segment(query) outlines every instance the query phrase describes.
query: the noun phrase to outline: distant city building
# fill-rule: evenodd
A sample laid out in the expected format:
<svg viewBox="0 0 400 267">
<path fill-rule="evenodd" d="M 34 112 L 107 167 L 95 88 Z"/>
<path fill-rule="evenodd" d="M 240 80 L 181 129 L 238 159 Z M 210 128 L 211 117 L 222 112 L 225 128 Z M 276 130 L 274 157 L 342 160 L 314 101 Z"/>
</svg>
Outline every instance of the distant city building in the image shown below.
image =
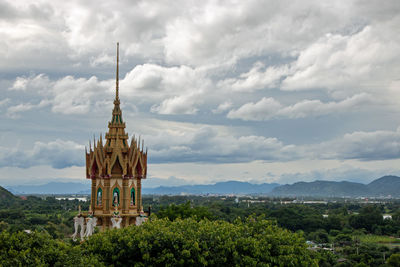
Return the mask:
<svg viewBox="0 0 400 267">
<path fill-rule="evenodd" d="M 57 200 L 67 200 L 71 201 L 72 200 L 76 200 L 86 202 L 88 199 L 85 197 L 56 197 Z"/>
<path fill-rule="evenodd" d="M 147 215 L 143 211 L 141 191 L 141 180 L 146 178 L 147 170 L 147 148 L 144 152 L 144 142 L 136 139 L 133 135 L 129 145 L 128 140 L 128 135 L 125 131 L 125 123 L 122 118 L 122 112 L 120 108 L 119 89 L 119 44 L 117 44 L 116 88 L 116 92 L 112 114 L 112 118 L 108 125 L 108 131 L 105 135 L 105 141 L 104 145 L 101 134 L 99 140 L 94 140 L 93 149 L 90 144 L 89 151 L 86 151 L 86 177 L 92 181 L 91 188 L 91 203 L 88 217 L 93 217 L 97 218 L 97 224 L 102 230 L 110 228 L 116 228 L 125 227 L 134 224 L 141 224 L 145 219 Z"/>
<path fill-rule="evenodd" d="M 384 219 L 392 220 L 392 216 L 389 214 L 383 214 L 383 219 L 386 220 Z"/>
</svg>

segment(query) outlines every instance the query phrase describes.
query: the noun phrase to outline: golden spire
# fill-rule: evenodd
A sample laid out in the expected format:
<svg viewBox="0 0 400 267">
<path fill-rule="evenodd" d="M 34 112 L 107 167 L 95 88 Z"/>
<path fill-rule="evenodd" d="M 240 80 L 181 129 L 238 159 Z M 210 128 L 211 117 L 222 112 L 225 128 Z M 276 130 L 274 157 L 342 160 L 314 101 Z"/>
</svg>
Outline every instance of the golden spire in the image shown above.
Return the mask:
<svg viewBox="0 0 400 267">
<path fill-rule="evenodd" d="M 112 113 L 112 120 L 108 123 L 109 132 L 105 135 L 106 141 L 106 146 L 108 150 L 118 145 L 122 147 L 126 147 L 126 140 L 128 139 L 128 135 L 124 132 L 125 127 L 125 123 L 123 121 L 122 116 L 122 112 L 120 107 L 119 90 L 119 42 L 117 42 L 117 51 L 116 74 L 116 93 L 114 101 L 114 107 Z M 117 140 L 121 140 L 120 144 Z"/>
<path fill-rule="evenodd" d="M 117 55 L 116 74 L 116 94 L 114 102 L 113 117 L 111 122 L 112 124 L 116 124 L 123 123 L 122 118 L 122 113 L 120 109 L 119 89 L 119 42 L 117 42 Z"/>
<path fill-rule="evenodd" d="M 116 100 L 119 100 L 119 42 L 117 42 L 117 57 L 116 74 Z"/>
</svg>

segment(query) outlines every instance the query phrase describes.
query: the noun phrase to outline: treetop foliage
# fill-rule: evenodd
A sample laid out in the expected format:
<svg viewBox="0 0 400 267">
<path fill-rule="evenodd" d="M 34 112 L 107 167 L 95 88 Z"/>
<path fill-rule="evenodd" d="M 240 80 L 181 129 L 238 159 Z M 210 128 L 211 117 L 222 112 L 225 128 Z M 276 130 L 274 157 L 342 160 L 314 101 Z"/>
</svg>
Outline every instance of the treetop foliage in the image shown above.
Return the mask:
<svg viewBox="0 0 400 267">
<path fill-rule="evenodd" d="M 245 221 L 237 220 L 233 223 L 218 220 L 214 221 L 204 220 L 197 221 L 193 218 L 170 220 L 166 218 L 161 220 L 154 217 L 150 221 L 140 227 L 132 226 L 127 228 L 111 230 L 93 235 L 90 239 L 80 244 L 67 243 L 53 239 L 47 234 L 34 232 L 29 234 L 23 232 L 11 233 L 4 231 L 0 234 L 0 262 L 5 266 L 94 266 L 225 266 L 317 266 L 317 260 L 312 258 L 303 238 L 299 235 L 279 227 L 274 223 L 261 218 L 250 217 Z"/>
<path fill-rule="evenodd" d="M 290 232 L 279 227 L 275 224 L 261 218 L 250 217 L 245 221 L 237 220 L 233 223 L 222 221 L 196 220 L 192 218 L 173 220 L 152 218 L 150 222 L 138 227 L 130 227 L 119 230 L 113 230 L 92 236 L 88 241 L 82 244 L 85 253 L 94 256 L 107 265 L 124 266 L 128 265 L 133 266 L 254 266 L 317 266 L 316 260 L 312 259 L 304 240 L 300 235 Z"/>
</svg>

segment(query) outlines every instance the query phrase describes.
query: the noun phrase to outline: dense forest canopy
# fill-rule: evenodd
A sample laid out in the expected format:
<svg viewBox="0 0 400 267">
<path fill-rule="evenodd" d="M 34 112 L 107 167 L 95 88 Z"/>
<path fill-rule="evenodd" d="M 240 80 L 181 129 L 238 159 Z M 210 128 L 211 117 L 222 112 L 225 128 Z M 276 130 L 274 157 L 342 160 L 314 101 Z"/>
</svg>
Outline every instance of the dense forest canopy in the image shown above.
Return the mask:
<svg viewBox="0 0 400 267">
<path fill-rule="evenodd" d="M 146 209 L 151 206 L 152 214 L 150 221 L 142 226 L 98 233 L 82 243 L 72 241 L 70 237 L 73 231 L 73 217 L 77 214 L 78 206 L 87 211 L 89 203 L 76 200 L 58 200 L 53 197 L 41 197 L 29 196 L 25 199 L 8 195 L 0 200 L 0 259 L 3 266 L 18 265 L 71 266 L 110 265 L 165 266 L 163 265 L 228 266 L 276 265 L 287 266 L 353 266 L 357 264 L 361 266 L 398 266 L 400 250 L 398 246 L 400 233 L 400 201 L 388 200 L 373 204 L 365 204 L 358 201 L 339 200 L 311 204 L 284 202 L 291 199 L 256 198 L 243 197 L 239 200 L 235 197 L 165 196 L 144 196 L 143 201 Z M 383 219 L 382 214 L 390 214 L 392 219 Z M 29 234 L 25 230 L 34 231 Z"/>
</svg>

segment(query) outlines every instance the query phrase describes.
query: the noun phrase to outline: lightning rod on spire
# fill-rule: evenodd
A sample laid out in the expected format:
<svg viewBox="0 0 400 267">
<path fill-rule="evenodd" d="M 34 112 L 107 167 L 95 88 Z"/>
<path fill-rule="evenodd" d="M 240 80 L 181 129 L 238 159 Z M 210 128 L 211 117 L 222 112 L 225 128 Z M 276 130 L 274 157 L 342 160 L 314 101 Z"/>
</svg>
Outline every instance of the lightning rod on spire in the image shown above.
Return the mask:
<svg viewBox="0 0 400 267">
<path fill-rule="evenodd" d="M 117 58 L 116 75 L 116 100 L 119 100 L 119 42 L 117 42 Z"/>
</svg>

